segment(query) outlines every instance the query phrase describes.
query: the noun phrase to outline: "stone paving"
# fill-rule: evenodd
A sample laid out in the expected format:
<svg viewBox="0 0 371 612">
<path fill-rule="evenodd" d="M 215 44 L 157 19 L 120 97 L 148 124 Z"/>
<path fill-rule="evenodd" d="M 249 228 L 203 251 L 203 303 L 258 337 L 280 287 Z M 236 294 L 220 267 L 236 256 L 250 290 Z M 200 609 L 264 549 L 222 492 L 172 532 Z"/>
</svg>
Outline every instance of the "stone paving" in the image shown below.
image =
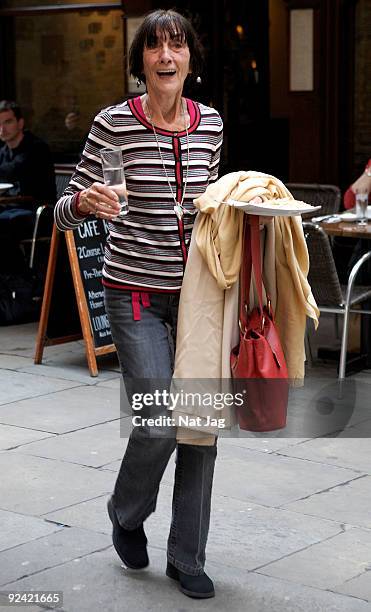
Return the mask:
<svg viewBox="0 0 371 612">
<path fill-rule="evenodd" d="M 335 370 L 331 366 L 310 369 L 305 387 L 291 391 L 289 435 L 248 435 L 219 439 L 206 569 L 215 581 L 216 599 L 202 601 L 189 599 L 164 575 L 167 536 L 170 518 L 174 459 L 170 460 L 161 485 L 157 510 L 145 523 L 149 542 L 150 567 L 140 572 L 125 570 L 112 547 L 106 505 L 127 442 L 119 436 L 119 370 L 115 355 L 99 358 L 99 378 L 90 378 L 86 365 L 82 341 L 46 348 L 42 366 L 32 364 L 37 324 L 0 328 L 0 591 L 63 590 L 64 600 L 61 610 L 68 612 L 175 611 L 207 610 L 237 612 L 371 612 L 371 371 L 366 371 L 348 379 L 344 396 L 339 396 Z M 39 611 L 46 606 L 34 605 L 26 609 Z"/>
</svg>

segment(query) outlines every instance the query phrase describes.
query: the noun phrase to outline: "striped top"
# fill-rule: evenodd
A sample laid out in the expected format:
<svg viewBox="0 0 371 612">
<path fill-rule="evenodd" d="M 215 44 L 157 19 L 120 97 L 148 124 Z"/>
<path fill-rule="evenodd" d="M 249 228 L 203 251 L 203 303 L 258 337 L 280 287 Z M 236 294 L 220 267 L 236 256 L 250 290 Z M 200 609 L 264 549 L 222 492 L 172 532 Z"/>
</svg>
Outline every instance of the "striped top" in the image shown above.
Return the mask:
<svg viewBox="0 0 371 612">
<path fill-rule="evenodd" d="M 120 147 L 122 151 L 128 195 L 129 214 L 122 218 L 116 218 L 108 223 L 108 236 L 106 244 L 103 271 L 103 283 L 108 286 L 149 291 L 179 291 L 181 287 L 186 257 L 196 213 L 193 200 L 204 192 L 208 184 L 217 180 L 223 129 L 221 117 L 216 110 L 186 99 L 190 122 L 188 131 L 189 149 L 189 163 L 187 187 L 183 203 L 185 213 L 182 220 L 178 219 L 174 211 L 174 203 L 153 130 L 143 111 L 140 96 L 120 104 L 103 109 L 95 118 L 80 161 L 65 192 L 56 204 L 55 217 L 57 227 L 62 230 L 75 229 L 84 219 L 76 210 L 77 192 L 87 188 L 95 181 L 104 182 L 99 152 L 102 147 Z M 187 132 L 172 132 L 155 127 L 168 177 L 177 201 L 181 201 L 187 168 Z"/>
</svg>

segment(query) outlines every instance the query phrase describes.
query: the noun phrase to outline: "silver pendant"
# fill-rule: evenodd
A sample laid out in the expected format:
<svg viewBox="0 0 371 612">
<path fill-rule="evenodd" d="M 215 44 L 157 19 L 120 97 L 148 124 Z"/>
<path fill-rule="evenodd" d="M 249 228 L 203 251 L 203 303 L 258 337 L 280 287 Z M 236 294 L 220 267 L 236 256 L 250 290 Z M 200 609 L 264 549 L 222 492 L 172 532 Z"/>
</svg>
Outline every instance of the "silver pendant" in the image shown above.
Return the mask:
<svg viewBox="0 0 371 612">
<path fill-rule="evenodd" d="M 178 203 L 176 203 L 173 208 L 174 211 L 176 215 L 180 222 L 182 220 L 184 212 L 183 209 L 182 205 Z"/>
</svg>

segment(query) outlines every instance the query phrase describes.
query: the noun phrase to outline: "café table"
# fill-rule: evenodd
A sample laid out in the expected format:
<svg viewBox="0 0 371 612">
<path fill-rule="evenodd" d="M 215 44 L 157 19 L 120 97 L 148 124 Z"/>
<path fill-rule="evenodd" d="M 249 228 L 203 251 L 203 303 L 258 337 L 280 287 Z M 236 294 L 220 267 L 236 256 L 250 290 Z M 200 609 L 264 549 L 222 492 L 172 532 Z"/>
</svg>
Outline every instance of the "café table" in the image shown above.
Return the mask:
<svg viewBox="0 0 371 612">
<path fill-rule="evenodd" d="M 366 225 L 360 225 L 355 221 L 326 222 L 326 220 L 317 223 L 329 236 L 338 236 L 357 239 L 371 240 L 371 219 L 369 219 Z M 360 359 L 360 363 L 363 363 L 363 367 L 370 368 L 371 366 L 371 323 L 369 315 L 363 315 L 361 318 L 361 336 Z M 364 307 L 368 309 L 371 307 L 371 304 L 365 302 Z M 369 245 L 369 249 L 371 252 L 371 242 Z"/>
<path fill-rule="evenodd" d="M 363 226 L 360 225 L 355 222 L 343 221 L 338 222 L 334 223 L 329 223 L 325 221 L 319 222 L 318 224 L 328 235 L 333 236 L 339 236 L 358 239 L 371 239 L 371 220 L 368 220 L 367 225 Z M 371 244 L 370 249 L 371 251 Z"/>
</svg>

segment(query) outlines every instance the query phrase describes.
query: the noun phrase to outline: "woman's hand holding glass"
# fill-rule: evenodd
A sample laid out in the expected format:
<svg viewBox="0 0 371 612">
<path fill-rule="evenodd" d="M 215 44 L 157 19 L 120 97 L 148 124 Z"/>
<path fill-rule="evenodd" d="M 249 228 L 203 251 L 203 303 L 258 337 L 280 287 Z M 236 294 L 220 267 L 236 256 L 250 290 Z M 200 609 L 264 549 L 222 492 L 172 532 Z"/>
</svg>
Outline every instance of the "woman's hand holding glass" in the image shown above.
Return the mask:
<svg viewBox="0 0 371 612">
<path fill-rule="evenodd" d="M 79 201 L 79 211 L 84 214 L 93 214 L 97 217 L 102 219 L 111 220 L 118 216 L 121 210 L 121 206 L 118 195 L 114 190 L 107 186 L 98 182 L 94 182 L 89 188 L 81 191 Z"/>
<path fill-rule="evenodd" d="M 121 149 L 116 146 L 111 148 L 102 148 L 100 152 L 104 182 L 104 185 L 97 182 L 93 183 L 91 187 L 81 192 L 79 202 L 79 209 L 82 213 L 93 214 L 97 217 L 102 219 L 111 220 L 117 217 L 122 217 L 129 213 L 123 162 Z"/>
</svg>

